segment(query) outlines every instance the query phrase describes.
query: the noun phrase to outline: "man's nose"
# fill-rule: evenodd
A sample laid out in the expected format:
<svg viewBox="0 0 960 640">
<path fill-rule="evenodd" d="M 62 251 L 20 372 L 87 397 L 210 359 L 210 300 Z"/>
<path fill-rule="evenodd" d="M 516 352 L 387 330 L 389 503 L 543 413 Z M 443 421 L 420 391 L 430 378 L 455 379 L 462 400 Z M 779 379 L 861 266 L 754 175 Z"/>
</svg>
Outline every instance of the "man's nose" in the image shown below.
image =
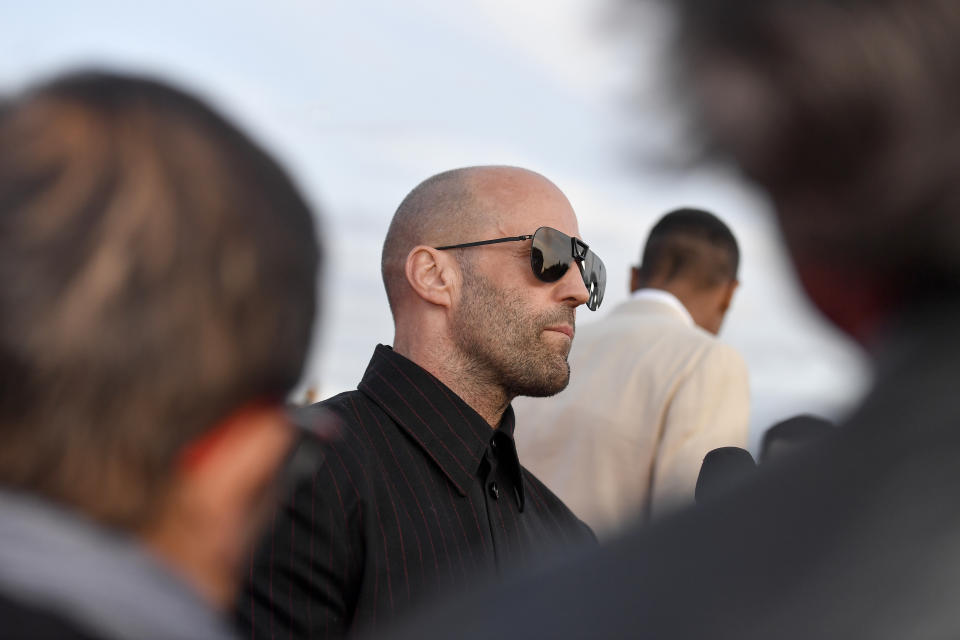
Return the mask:
<svg viewBox="0 0 960 640">
<path fill-rule="evenodd" d="M 570 304 L 575 307 L 585 304 L 589 298 L 589 293 L 582 277 L 579 266 L 576 260 L 572 260 L 569 268 L 562 278 L 557 283 L 557 295 L 559 299 Z"/>
</svg>

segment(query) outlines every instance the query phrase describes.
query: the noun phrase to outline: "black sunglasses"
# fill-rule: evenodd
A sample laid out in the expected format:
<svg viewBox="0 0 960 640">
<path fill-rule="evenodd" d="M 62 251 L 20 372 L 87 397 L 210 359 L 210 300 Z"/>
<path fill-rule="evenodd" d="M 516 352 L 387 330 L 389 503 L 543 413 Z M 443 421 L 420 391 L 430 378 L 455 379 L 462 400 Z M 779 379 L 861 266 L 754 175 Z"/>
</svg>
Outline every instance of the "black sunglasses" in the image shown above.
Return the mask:
<svg viewBox="0 0 960 640">
<path fill-rule="evenodd" d="M 604 263 L 582 240 L 567 235 L 550 227 L 540 227 L 532 235 L 525 235 L 436 247 L 437 250 L 457 249 L 499 243 L 532 240 L 531 255 L 531 266 L 534 274 L 539 280 L 549 283 L 556 282 L 565 275 L 572 261 L 576 262 L 589 295 L 586 305 L 592 311 L 596 311 L 602 301 L 606 283 L 606 273 Z"/>
</svg>

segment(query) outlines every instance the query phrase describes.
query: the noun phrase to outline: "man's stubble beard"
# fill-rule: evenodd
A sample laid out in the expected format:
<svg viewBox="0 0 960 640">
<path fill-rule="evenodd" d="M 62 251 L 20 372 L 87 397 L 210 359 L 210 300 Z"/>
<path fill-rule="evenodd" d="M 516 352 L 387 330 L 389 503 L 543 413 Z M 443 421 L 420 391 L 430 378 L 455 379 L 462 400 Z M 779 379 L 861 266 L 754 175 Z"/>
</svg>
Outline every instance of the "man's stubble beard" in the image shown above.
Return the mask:
<svg viewBox="0 0 960 640">
<path fill-rule="evenodd" d="M 567 360 L 569 348 L 563 349 L 548 344 L 543 338 L 544 327 L 566 324 L 574 325 L 575 309 L 565 306 L 548 313 L 535 314 L 527 308 L 522 291 L 514 289 L 497 290 L 486 278 L 467 267 L 464 271 L 464 293 L 454 317 L 454 340 L 466 367 L 463 373 L 487 384 L 500 386 L 509 397 L 523 396 L 542 397 L 552 396 L 564 389 L 569 382 L 570 370 Z"/>
</svg>

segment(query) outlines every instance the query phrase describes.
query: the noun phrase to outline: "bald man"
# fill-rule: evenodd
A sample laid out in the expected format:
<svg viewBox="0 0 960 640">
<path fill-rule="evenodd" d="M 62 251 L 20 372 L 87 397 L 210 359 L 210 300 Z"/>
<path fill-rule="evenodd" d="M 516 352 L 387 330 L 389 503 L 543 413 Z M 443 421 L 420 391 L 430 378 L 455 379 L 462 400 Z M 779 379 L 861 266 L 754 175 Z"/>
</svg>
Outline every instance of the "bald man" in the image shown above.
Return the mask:
<svg viewBox="0 0 960 640">
<path fill-rule="evenodd" d="M 552 401 L 527 400 L 517 403 L 517 415 L 528 427 L 517 436 L 518 449 L 528 464 L 601 539 L 639 518 L 644 523 L 694 501 L 694 491 L 704 455 L 717 447 L 746 447 L 749 414 L 748 369 L 736 351 L 716 338 L 737 286 L 739 251 L 735 237 L 725 223 L 708 211 L 684 207 L 666 214 L 654 226 L 647 239 L 640 267 L 631 268 L 631 297 L 598 323 L 585 327 L 571 355 L 573 374 L 570 386 Z"/>
<path fill-rule="evenodd" d="M 395 325 L 394 347 L 378 346 L 357 389 L 302 410 L 306 413 L 331 412 L 340 418 L 342 438 L 325 446 L 323 464 L 288 498 L 251 570 L 251 582 L 238 610 L 240 623 L 252 637 L 338 637 L 362 628 L 381 629 L 400 613 L 434 593 L 459 588 L 525 563 L 537 551 L 594 540 L 591 531 L 549 490 L 519 464 L 514 441 L 513 398 L 520 395 L 549 396 L 566 387 L 570 373 L 567 359 L 574 333 L 576 308 L 584 304 L 595 310 L 602 299 L 605 277 L 604 265 L 579 238 L 577 218 L 563 193 L 542 175 L 512 167 L 475 167 L 444 172 L 421 183 L 404 199 L 393 218 L 383 248 L 382 273 Z"/>
</svg>

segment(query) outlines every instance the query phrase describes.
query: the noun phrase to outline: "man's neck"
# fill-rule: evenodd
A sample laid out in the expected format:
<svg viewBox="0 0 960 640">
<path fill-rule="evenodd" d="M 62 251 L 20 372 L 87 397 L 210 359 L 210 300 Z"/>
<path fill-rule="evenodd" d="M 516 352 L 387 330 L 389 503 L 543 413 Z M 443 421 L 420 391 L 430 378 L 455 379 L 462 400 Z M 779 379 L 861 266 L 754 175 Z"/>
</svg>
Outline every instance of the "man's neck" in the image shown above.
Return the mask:
<svg viewBox="0 0 960 640">
<path fill-rule="evenodd" d="M 453 371 L 448 372 L 444 377 L 433 373 L 481 416 L 492 428 L 496 428 L 500 425 L 503 415 L 513 398 L 501 386 L 485 380 L 481 377 L 469 375 L 466 371 L 461 370 L 459 374 Z"/>
<path fill-rule="evenodd" d="M 212 609 L 220 611 L 227 609 L 234 595 L 236 573 L 224 567 L 217 561 L 219 554 L 212 552 L 205 544 L 197 544 L 197 536 L 191 541 L 179 540 L 168 532 L 160 531 L 141 532 L 140 537 L 145 547 L 198 593 Z"/>
<path fill-rule="evenodd" d="M 430 347 L 418 349 L 412 345 L 401 343 L 393 346 L 394 351 L 410 360 L 434 376 L 450 389 L 475 411 L 493 428 L 498 427 L 506 410 L 513 398 L 502 385 L 495 381 L 487 370 L 458 353 L 456 349 L 434 348 Z"/>
<path fill-rule="evenodd" d="M 645 287 L 636 289 L 631 292 L 631 299 L 648 300 L 654 300 L 669 306 L 674 309 L 684 317 L 691 325 L 694 324 L 694 320 L 689 309 L 683 301 L 674 293 L 666 289 L 651 287 Z"/>
</svg>

